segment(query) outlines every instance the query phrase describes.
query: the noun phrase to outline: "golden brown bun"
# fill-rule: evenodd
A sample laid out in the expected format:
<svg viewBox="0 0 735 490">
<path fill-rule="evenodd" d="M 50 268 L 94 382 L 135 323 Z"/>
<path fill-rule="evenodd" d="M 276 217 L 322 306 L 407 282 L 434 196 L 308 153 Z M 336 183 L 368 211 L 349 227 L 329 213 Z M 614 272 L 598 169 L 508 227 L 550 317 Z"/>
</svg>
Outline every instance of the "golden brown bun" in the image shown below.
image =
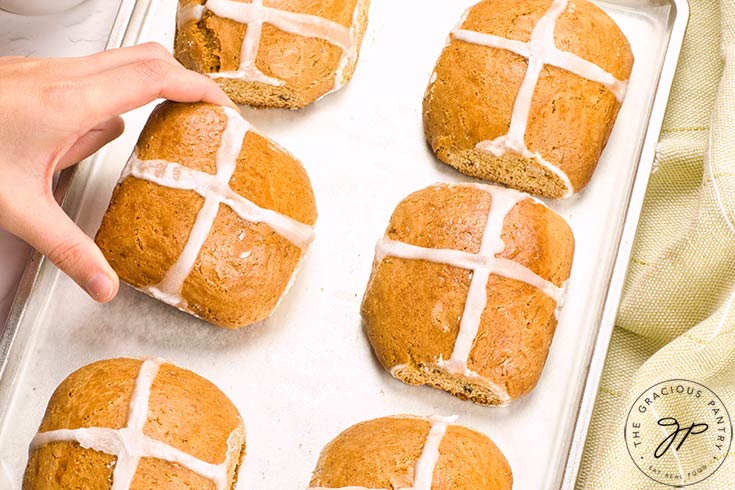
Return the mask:
<svg viewBox="0 0 735 490">
<path fill-rule="evenodd" d="M 424 449 L 432 423 L 423 417 L 397 416 L 377 419 L 357 424 L 346 430 L 324 448 L 311 481 L 311 488 L 331 488 L 352 487 L 372 489 L 400 489 L 413 487 L 417 463 Z M 439 457 L 433 472 L 432 490 L 510 490 L 512 486 L 512 473 L 507 461 L 502 453 L 486 435 L 461 426 L 449 425 L 439 445 Z"/>
<path fill-rule="evenodd" d="M 264 24 L 255 65 L 264 75 L 286 82 L 280 86 L 259 82 L 253 82 L 229 78 L 215 78 L 226 93 L 236 102 L 257 107 L 270 107 L 294 109 L 302 108 L 348 82 L 354 73 L 367 23 L 370 0 L 264 0 L 264 6 L 285 11 L 316 16 L 339 24 L 353 31 L 353 49 L 344 68 L 340 68 L 343 56 L 342 48 L 323 39 L 302 36 L 281 30 L 270 24 Z M 230 19 L 216 16 L 212 11 L 206 10 L 200 21 L 192 19 L 179 24 L 176 32 L 174 52 L 175 56 L 185 67 L 204 74 L 236 71 L 240 66 L 241 51 L 247 27 Z M 179 10 L 191 3 L 206 4 L 206 0 L 179 0 Z M 235 0 L 249 3 L 245 0 Z"/>
<path fill-rule="evenodd" d="M 387 256 L 381 261 L 376 260 L 362 304 L 362 315 L 366 332 L 380 363 L 396 377 L 409 384 L 426 384 L 484 405 L 504 404 L 528 392 L 536 385 L 544 365 L 556 326 L 555 301 L 539 289 L 526 283 L 492 274 L 487 284 L 487 301 L 466 366 L 485 380 L 475 380 L 450 373 L 438 364 L 451 358 L 472 279 L 469 270 L 445 264 Z M 473 253 L 478 252 L 492 202 L 491 194 L 487 190 L 491 186 L 461 185 L 436 185 L 411 194 L 397 206 L 386 232 L 388 238 L 410 244 L 433 249 L 453 249 Z M 557 286 L 562 286 L 570 275 L 575 239 L 565 220 L 536 200 L 522 197 L 506 216 L 501 237 L 505 244 L 505 250 L 495 257 L 511 259 Z M 486 385 L 488 380 L 507 392 L 507 397 L 500 396 Z"/>
<path fill-rule="evenodd" d="M 238 467 L 245 453 L 245 429 L 237 408 L 215 385 L 188 370 L 164 363 L 160 368 L 152 386 L 143 434 L 212 465 L 226 464 L 228 488 L 234 488 Z M 43 433 L 60 429 L 99 428 L 120 429 L 127 426 L 132 397 L 143 361 L 130 359 L 114 359 L 96 362 L 74 372 L 61 383 L 51 398 L 38 432 Z M 66 490 L 73 489 L 96 490 L 111 489 L 117 457 L 82 447 L 77 442 L 57 441 L 42 445 L 31 452 L 23 483 L 23 490 Z M 215 483 L 184 467 L 154 458 L 144 458 L 139 462 L 130 490 L 177 490 L 188 488 L 215 490 Z"/>
<path fill-rule="evenodd" d="M 304 254 L 303 250 L 278 234 L 268 224 L 245 221 L 226 204 L 221 204 L 214 224 L 180 293 L 187 305 L 183 309 L 219 326 L 235 328 L 261 321 L 270 315 L 280 300 Z M 129 176 L 116 187 L 95 241 L 121 279 L 137 288 L 143 289 L 160 283 L 182 253 L 204 199 L 194 191 L 174 189 Z M 263 208 L 275 211 L 307 225 L 314 225 L 317 215 L 313 192 L 304 168 L 293 156 L 262 135 L 248 131 L 230 185 L 233 191 Z M 138 157 L 143 160 L 162 159 L 211 174 L 216 172 L 216 156 L 228 118 L 221 107 L 207 104 L 182 104 L 166 102 L 156 108 L 145 127 L 137 144 Z"/>
<path fill-rule="evenodd" d="M 539 195 L 557 198 L 565 196 L 566 186 L 561 179 L 534 160 L 508 152 L 501 158 L 475 148 L 478 143 L 495 139 L 507 133 L 515 100 L 528 66 L 527 59 L 509 51 L 466 42 L 453 37 L 439 59 L 424 98 L 424 124 L 427 140 L 439 159 L 468 175 L 505 184 L 517 189 Z M 589 181 L 610 134 L 621 103 L 605 86 L 553 66 L 545 65 L 534 94 L 524 142 L 532 154 L 536 152 L 567 174 L 575 192 L 581 190 Z M 633 55 L 627 39 L 612 19 L 598 7 L 586 0 L 571 0 L 555 26 L 555 43 L 559 49 L 573 53 L 597 65 L 623 82 L 629 79 L 633 63 Z M 536 23 L 550 7 L 552 0 L 483 0 L 470 9 L 462 28 L 527 43 Z"/>
</svg>

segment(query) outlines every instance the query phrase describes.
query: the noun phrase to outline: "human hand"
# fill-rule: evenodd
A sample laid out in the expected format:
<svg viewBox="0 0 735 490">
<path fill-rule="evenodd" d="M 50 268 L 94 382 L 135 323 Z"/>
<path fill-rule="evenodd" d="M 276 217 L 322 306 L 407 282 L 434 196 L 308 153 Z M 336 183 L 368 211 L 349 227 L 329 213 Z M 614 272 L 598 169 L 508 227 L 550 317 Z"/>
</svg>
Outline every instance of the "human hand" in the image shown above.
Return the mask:
<svg viewBox="0 0 735 490">
<path fill-rule="evenodd" d="M 216 83 L 206 77 L 184 69 L 162 45 L 150 43 L 134 47 L 112 50 L 86 57 L 62 59 L 38 59 L 22 57 L 0 58 L 0 226 L 25 240 L 70 276 L 97 301 L 106 302 L 115 296 L 120 285 L 117 276 L 91 238 L 85 235 L 63 211 L 53 197 L 52 183 L 54 173 L 81 161 L 123 133 L 124 125 L 120 115 L 161 97 L 184 103 L 202 101 L 235 107 Z"/>
</svg>

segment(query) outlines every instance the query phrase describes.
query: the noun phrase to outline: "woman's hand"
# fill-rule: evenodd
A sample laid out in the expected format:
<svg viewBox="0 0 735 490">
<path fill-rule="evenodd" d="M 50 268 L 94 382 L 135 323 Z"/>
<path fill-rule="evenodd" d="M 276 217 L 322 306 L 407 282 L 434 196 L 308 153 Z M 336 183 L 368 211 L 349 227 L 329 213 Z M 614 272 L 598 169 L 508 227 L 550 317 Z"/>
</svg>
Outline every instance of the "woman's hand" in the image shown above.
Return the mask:
<svg viewBox="0 0 735 490">
<path fill-rule="evenodd" d="M 120 115 L 161 97 L 185 103 L 201 101 L 234 106 L 213 80 L 183 68 L 162 45 L 151 43 L 130 48 L 118 49 L 82 58 L 58 59 L 37 59 L 21 57 L 0 58 L 0 226 L 28 242 L 70 276 L 97 301 L 106 302 L 116 295 L 119 285 L 117 276 L 93 241 L 81 231 L 56 203 L 52 191 L 52 180 L 55 173 L 91 155 L 123 132 L 124 125 Z"/>
</svg>

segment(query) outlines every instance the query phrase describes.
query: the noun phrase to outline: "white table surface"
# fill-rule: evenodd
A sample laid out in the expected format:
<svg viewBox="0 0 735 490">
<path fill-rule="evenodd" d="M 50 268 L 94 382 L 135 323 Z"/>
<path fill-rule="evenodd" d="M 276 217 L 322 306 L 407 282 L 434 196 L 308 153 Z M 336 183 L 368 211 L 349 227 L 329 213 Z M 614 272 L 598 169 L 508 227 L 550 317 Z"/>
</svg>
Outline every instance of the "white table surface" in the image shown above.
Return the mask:
<svg viewBox="0 0 735 490">
<path fill-rule="evenodd" d="M 119 0 L 87 0 L 78 6 L 60 14 L 35 17 L 20 16 L 0 10 L 0 56 L 68 57 L 85 55 L 103 50 L 119 4 Z M 0 332 L 5 322 L 6 316 L 13 299 L 17 284 L 29 254 L 29 247 L 23 242 L 0 229 Z"/>
</svg>

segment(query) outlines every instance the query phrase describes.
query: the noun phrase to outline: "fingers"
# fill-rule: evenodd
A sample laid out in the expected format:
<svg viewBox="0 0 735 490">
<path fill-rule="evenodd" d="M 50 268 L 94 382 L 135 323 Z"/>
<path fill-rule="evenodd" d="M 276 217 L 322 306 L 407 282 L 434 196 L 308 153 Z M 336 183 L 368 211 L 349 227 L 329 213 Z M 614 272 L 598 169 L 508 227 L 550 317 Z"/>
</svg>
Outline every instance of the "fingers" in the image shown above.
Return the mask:
<svg viewBox="0 0 735 490">
<path fill-rule="evenodd" d="M 149 60 L 160 60 L 178 66 L 182 66 L 167 49 L 158 43 L 150 42 L 130 47 L 112 49 L 88 56 L 82 57 L 58 59 L 59 64 L 63 69 L 65 76 L 86 76 L 110 70 L 134 63 Z"/>
<path fill-rule="evenodd" d="M 61 158 L 56 166 L 56 171 L 61 170 L 77 163 L 97 152 L 101 148 L 108 143 L 119 137 L 124 131 L 124 122 L 121 117 L 116 116 L 93 128 L 79 139 L 74 144 Z"/>
<path fill-rule="evenodd" d="M 106 302 L 114 298 L 119 288 L 119 280 L 100 250 L 90 238 L 81 231 L 56 203 L 49 199 L 44 199 L 16 221 L 21 226 L 10 227 L 10 231 L 21 237 L 66 273 L 94 299 L 99 302 Z"/>
<path fill-rule="evenodd" d="M 30 58 L 23 56 L 3 56 L 5 57 L 0 57 L 0 65 L 7 65 L 21 62 L 29 60 Z"/>
<path fill-rule="evenodd" d="M 215 82 L 207 77 L 161 60 L 148 60 L 134 63 L 98 74 L 86 79 L 86 85 L 81 88 L 81 100 L 85 110 L 94 115 L 94 120 L 105 120 L 117 115 L 125 113 L 160 98 L 164 98 L 180 102 L 197 102 L 202 101 L 220 105 L 235 107 L 233 103 Z"/>
</svg>

